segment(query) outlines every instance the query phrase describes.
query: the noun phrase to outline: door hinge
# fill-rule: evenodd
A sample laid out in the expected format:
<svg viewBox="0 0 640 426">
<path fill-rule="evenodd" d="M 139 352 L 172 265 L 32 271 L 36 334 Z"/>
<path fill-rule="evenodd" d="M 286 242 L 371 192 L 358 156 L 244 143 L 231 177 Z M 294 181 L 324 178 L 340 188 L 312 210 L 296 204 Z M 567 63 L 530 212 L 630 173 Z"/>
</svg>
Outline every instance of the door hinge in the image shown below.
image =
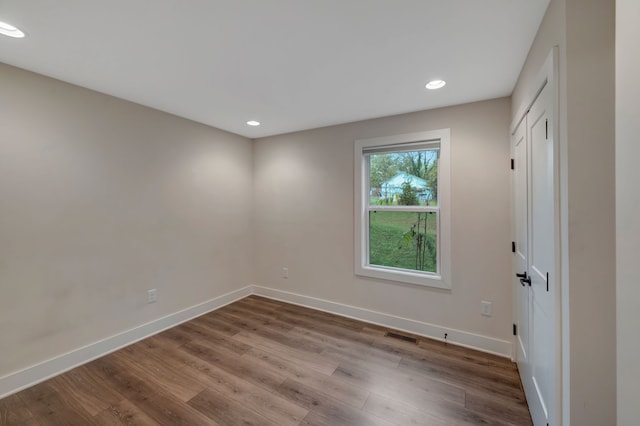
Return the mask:
<svg viewBox="0 0 640 426">
<path fill-rule="evenodd" d="M 546 119 L 545 122 L 545 139 L 548 140 L 548 119 Z"/>
<path fill-rule="evenodd" d="M 510 159 L 510 168 L 511 170 L 515 170 L 515 161 L 512 157 L 512 159 Z"/>
<path fill-rule="evenodd" d="M 548 293 L 549 289 L 549 274 L 547 271 L 546 276 L 546 290 Z"/>
<path fill-rule="evenodd" d="M 516 242 L 512 241 L 511 245 L 511 249 L 512 253 L 515 253 L 516 251 Z"/>
<path fill-rule="evenodd" d="M 517 334 L 517 326 L 514 322 L 513 327 L 513 335 L 516 336 Z"/>
</svg>

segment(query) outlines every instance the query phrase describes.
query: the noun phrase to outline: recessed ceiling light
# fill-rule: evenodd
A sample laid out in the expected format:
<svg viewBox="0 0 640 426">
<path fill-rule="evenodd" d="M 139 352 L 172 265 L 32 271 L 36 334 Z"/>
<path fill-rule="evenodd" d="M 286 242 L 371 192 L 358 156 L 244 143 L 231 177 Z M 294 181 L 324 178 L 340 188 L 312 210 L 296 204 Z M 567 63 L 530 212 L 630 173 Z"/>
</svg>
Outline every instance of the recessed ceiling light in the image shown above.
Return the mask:
<svg viewBox="0 0 640 426">
<path fill-rule="evenodd" d="M 260 122 L 254 120 L 250 120 L 249 122 L 248 120 L 246 124 L 252 126 L 259 126 L 260 124 Z"/>
<path fill-rule="evenodd" d="M 21 38 L 25 37 L 25 33 L 16 27 L 5 22 L 0 21 L 0 34 L 15 38 Z"/>
<path fill-rule="evenodd" d="M 433 80 L 426 84 L 426 88 L 432 90 L 438 89 L 444 87 L 446 84 L 447 83 L 443 80 Z"/>
</svg>

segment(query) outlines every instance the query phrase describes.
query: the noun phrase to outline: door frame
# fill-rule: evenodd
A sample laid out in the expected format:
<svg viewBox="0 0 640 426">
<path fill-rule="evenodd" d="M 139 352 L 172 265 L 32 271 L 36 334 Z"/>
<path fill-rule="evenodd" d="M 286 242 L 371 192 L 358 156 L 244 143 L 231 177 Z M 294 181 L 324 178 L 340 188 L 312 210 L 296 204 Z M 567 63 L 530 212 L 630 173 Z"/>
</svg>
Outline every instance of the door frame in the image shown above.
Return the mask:
<svg viewBox="0 0 640 426">
<path fill-rule="evenodd" d="M 568 269 L 562 267 L 568 249 L 566 245 L 567 239 L 567 225 L 566 208 L 561 208 L 566 202 L 566 197 L 560 196 L 566 193 L 566 148 L 561 137 L 560 117 L 559 62 L 559 46 L 554 46 L 545 60 L 528 91 L 527 95 L 524 101 L 519 107 L 510 126 L 510 141 L 535 101 L 545 86 L 549 88 L 552 98 L 552 124 L 550 128 L 554 143 L 553 152 L 554 219 L 554 250 L 555 282 L 551 289 L 555 294 L 556 340 L 555 344 L 556 352 L 554 357 L 556 366 L 555 391 L 555 413 L 553 413 L 554 425 L 561 425 L 563 418 L 568 420 L 568 412 L 564 406 L 563 401 L 569 401 L 569 370 L 568 366 L 569 358 L 569 325 L 567 304 L 568 298 Z M 512 237 L 515 237 L 515 213 L 513 209 L 513 200 L 515 188 L 511 179 L 511 227 Z M 517 292 L 512 289 L 513 320 L 516 325 L 517 305 Z M 516 361 L 517 341 L 515 334 L 512 338 L 512 360 Z M 512 269 L 512 274 L 518 272 Z"/>
</svg>

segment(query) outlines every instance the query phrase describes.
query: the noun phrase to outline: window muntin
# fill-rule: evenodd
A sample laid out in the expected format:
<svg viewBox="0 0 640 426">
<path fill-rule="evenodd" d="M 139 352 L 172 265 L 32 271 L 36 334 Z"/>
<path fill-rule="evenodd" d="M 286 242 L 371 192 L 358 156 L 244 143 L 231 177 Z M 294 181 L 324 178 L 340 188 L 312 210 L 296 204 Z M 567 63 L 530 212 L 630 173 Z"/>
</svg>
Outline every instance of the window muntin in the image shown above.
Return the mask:
<svg viewBox="0 0 640 426">
<path fill-rule="evenodd" d="M 448 213 L 449 169 L 449 130 L 438 131 L 356 141 L 355 147 L 356 159 L 356 274 L 441 288 L 450 288 L 449 276 L 450 228 Z"/>
</svg>

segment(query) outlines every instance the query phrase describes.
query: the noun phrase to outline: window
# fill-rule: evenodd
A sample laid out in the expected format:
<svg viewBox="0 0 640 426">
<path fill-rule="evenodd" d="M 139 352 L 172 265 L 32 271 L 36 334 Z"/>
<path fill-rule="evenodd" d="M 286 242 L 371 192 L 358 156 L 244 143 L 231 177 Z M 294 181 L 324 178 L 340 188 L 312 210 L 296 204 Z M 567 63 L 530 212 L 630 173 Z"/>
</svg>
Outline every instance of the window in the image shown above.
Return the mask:
<svg viewBox="0 0 640 426">
<path fill-rule="evenodd" d="M 449 172 L 450 168 L 449 129 L 355 141 L 355 271 L 358 275 L 447 289 L 451 288 L 450 277 L 450 235 Z"/>
</svg>

